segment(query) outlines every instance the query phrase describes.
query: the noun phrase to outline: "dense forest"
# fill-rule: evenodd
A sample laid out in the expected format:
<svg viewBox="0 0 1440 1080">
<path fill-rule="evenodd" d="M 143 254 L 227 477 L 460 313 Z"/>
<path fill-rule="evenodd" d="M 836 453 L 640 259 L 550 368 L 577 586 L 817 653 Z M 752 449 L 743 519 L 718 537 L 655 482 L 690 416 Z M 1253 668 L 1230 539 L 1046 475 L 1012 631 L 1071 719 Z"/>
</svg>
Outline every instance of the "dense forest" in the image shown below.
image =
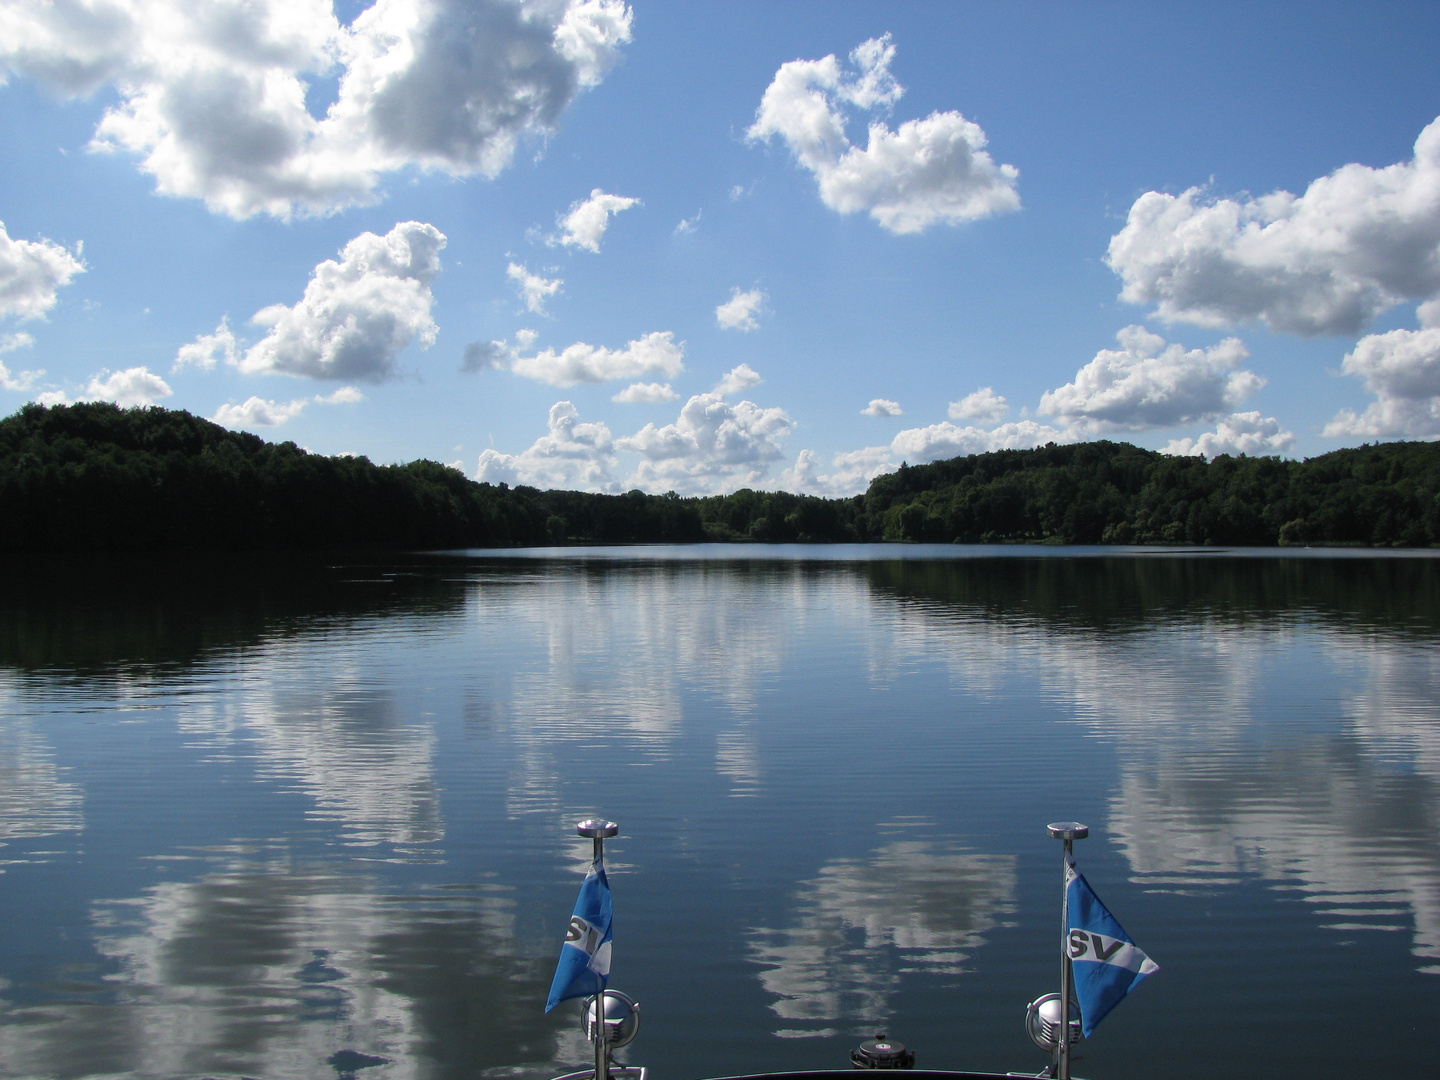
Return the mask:
<svg viewBox="0 0 1440 1080">
<path fill-rule="evenodd" d="M 225 429 L 183 411 L 86 403 L 49 408 L 31 403 L 0 422 L 0 549 L 11 551 L 422 549 L 549 544 L 726 541 L 889 541 L 1235 545 L 1318 544 L 1425 546 L 1440 543 L 1440 443 L 1392 443 L 1344 449 L 1301 462 L 1269 457 L 1176 457 L 1108 441 L 993 452 L 900 469 L 874 480 L 864 494 L 836 500 L 746 488 L 725 496 L 605 495 L 478 483 L 432 460 L 382 466 L 361 457 L 329 457 Z"/>
</svg>

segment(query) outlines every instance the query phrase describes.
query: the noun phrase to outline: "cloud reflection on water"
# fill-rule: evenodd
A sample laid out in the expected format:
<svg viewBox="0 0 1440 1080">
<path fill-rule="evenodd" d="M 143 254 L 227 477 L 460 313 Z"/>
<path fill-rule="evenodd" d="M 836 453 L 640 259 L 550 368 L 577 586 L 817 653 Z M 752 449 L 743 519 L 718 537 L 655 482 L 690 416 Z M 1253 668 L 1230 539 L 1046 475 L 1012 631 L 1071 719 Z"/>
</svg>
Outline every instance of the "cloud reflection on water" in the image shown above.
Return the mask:
<svg viewBox="0 0 1440 1080">
<path fill-rule="evenodd" d="M 1250 877 L 1298 892 L 1330 931 L 1349 933 L 1366 929 L 1406 933 L 1423 972 L 1440 970 L 1440 726 L 1440 651 L 1422 635 L 1387 633 L 1337 620 L 1298 623 L 1292 619 L 1236 621 L 1212 616 L 1163 623 L 1139 633 L 1011 620 L 949 606 L 902 603 L 894 606 L 895 633 L 876 642 L 878 668 L 896 662 L 891 657 L 931 655 L 943 661 L 965 692 L 984 696 L 1010 673 L 1022 672 L 1037 680 L 1044 694 L 1096 736 L 1113 741 L 1120 769 L 1106 833 L 1126 856 L 1136 882 L 1157 891 L 1215 888 Z"/>
<path fill-rule="evenodd" d="M 952 974 L 963 972 L 966 959 L 985 943 L 988 932 L 1005 924 L 1015 910 L 1016 866 L 1015 857 L 977 854 L 930 841 L 898 840 L 883 846 L 865 860 L 838 859 L 823 866 L 816 878 L 801 884 L 794 897 L 796 921 L 784 929 L 753 929 L 753 960 L 764 968 L 759 977 L 766 991 L 777 999 L 770 1006 L 780 1019 L 805 1026 L 785 1028 L 776 1033 L 788 1037 L 834 1035 L 837 1024 L 849 1031 L 871 1030 L 890 1016 L 890 996 L 899 989 L 904 974 L 917 971 Z"/>
<path fill-rule="evenodd" d="M 340 822 L 347 845 L 387 844 L 403 847 L 435 843 L 444 837 L 433 765 L 436 737 L 432 726 L 406 717 L 393 697 L 393 689 L 380 680 L 367 680 L 343 672 L 319 678 L 310 673 L 304 681 L 259 682 L 245 694 L 240 705 L 245 725 L 257 742 L 263 770 L 297 783 L 315 802 L 314 818 Z"/>
<path fill-rule="evenodd" d="M 575 741 L 624 740 L 638 760 L 659 765 L 672 759 L 683 730 L 688 694 L 702 694 L 738 726 L 716 737 L 716 771 L 732 783 L 735 794 L 752 794 L 760 783 L 754 741 L 742 725 L 758 714 L 757 699 L 785 668 L 796 626 L 832 601 L 793 569 L 759 573 L 718 564 L 713 566 L 647 568 L 641 573 L 622 567 L 584 567 L 566 573 L 481 579 L 470 613 L 485 648 L 514 659 L 508 686 L 495 707 L 505 717 L 517 748 L 517 766 L 509 781 L 508 813 L 564 816 L 555 794 L 564 787 L 558 762 Z M 852 606 L 864 604 L 863 584 L 848 581 Z"/>
<path fill-rule="evenodd" d="M 96 948 L 115 972 L 76 1000 L 76 990 L 58 991 L 55 1003 L 0 1006 L 0 1071 L 9 1076 L 75 1077 L 88 1075 L 336 1077 L 335 1054 L 363 1055 L 376 1061 L 361 1074 L 373 1080 L 419 1077 L 470 1077 L 487 1061 L 550 1063 L 557 1055 L 556 1037 L 534 1007 L 548 984 L 548 964 L 522 955 L 514 936 L 514 901 L 501 890 L 445 890 L 414 897 L 381 895 L 367 876 L 275 863 L 238 862 L 193 881 L 163 883 L 134 899 L 95 904 Z"/>
<path fill-rule="evenodd" d="M 1337 722 L 1325 738 L 1286 738 L 1284 732 L 1265 731 L 1249 708 L 1238 715 L 1246 729 L 1237 740 L 1203 725 L 1155 724 L 1148 733 L 1128 729 L 1123 740 L 1121 789 L 1112 802 L 1111 826 L 1138 879 L 1154 888 L 1201 886 L 1214 875 L 1250 874 L 1300 892 L 1331 931 L 1388 930 L 1410 934 L 1412 954 L 1428 962 L 1421 970 L 1440 974 L 1440 853 L 1434 839 L 1440 829 L 1440 703 L 1436 699 L 1440 654 L 1408 643 L 1322 631 L 1317 644 L 1323 660 L 1344 679 Z M 1256 665 L 1265 663 L 1266 642 L 1246 641 Z M 1213 774 L 1223 759 L 1224 783 Z"/>
<path fill-rule="evenodd" d="M 78 831 L 83 828 L 83 797 L 80 787 L 61 779 L 53 750 L 35 729 L 33 720 L 0 711 L 0 850 L 13 840 L 42 837 L 61 832 Z"/>
</svg>

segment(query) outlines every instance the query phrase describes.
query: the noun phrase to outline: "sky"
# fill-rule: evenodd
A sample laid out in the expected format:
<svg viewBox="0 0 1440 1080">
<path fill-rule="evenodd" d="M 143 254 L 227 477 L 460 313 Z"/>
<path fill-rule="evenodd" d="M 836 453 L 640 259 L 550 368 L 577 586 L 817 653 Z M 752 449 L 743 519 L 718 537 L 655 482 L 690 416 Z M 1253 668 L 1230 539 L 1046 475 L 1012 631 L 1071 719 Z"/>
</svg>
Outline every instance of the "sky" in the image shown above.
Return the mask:
<svg viewBox="0 0 1440 1080">
<path fill-rule="evenodd" d="M 363 454 L 380 464 L 430 458 L 492 483 L 692 495 L 760 487 L 846 497 L 897 466 L 998 449 L 1108 438 L 1176 454 L 1278 454 L 1296 459 L 1373 441 L 1440 437 L 1440 4 L 660 2 L 604 0 L 0 0 L 0 415 L 33 401 L 164 405 L 322 454 Z"/>
</svg>

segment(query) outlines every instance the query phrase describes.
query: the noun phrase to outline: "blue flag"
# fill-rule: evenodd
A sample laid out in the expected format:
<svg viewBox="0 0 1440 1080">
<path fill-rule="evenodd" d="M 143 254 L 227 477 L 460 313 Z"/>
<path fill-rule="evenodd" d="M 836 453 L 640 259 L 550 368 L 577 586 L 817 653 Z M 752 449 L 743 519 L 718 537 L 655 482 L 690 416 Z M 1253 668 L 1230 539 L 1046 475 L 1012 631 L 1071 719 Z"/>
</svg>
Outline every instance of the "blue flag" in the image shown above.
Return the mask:
<svg viewBox="0 0 1440 1080">
<path fill-rule="evenodd" d="M 1067 871 L 1068 928 L 1067 949 L 1072 962 L 1076 992 L 1081 1011 L 1083 1034 L 1088 1038 L 1098 1024 L 1139 982 L 1160 968 L 1132 941 L 1071 862 Z"/>
<path fill-rule="evenodd" d="M 602 860 L 597 858 L 583 882 L 568 928 L 546 1006 L 547 1013 L 560 1002 L 568 999 L 594 995 L 604 991 L 610 970 L 612 907 L 611 896 Z"/>
</svg>

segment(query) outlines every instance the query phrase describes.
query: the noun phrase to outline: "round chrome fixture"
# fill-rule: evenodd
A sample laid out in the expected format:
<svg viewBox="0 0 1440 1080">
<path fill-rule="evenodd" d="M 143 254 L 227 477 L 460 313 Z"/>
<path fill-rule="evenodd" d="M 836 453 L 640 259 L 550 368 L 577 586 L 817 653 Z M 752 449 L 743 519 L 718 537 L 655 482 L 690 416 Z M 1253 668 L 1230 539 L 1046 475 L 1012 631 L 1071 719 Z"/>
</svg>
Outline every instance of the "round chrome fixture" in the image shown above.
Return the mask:
<svg viewBox="0 0 1440 1080">
<path fill-rule="evenodd" d="M 593 818 L 579 822 L 576 827 L 577 835 L 589 838 L 610 838 L 618 834 L 618 825 L 602 818 Z"/>
<path fill-rule="evenodd" d="M 604 1006 L 604 1020 L 606 1031 L 605 1043 L 611 1049 L 622 1047 L 633 1041 L 638 1031 L 640 1020 L 638 1003 L 625 994 L 614 990 L 607 990 L 603 992 Z M 592 997 L 586 1000 L 581 1017 L 582 1027 L 588 1040 L 595 1042 L 595 999 Z"/>
<path fill-rule="evenodd" d="M 1045 1053 L 1053 1053 L 1058 1047 L 1062 1004 L 1060 994 L 1051 992 L 1038 998 L 1027 1006 L 1026 1031 L 1032 1042 Z M 1077 1003 L 1073 999 L 1070 1003 L 1070 1043 L 1072 1047 L 1082 1039 L 1081 1014 Z"/>
</svg>

